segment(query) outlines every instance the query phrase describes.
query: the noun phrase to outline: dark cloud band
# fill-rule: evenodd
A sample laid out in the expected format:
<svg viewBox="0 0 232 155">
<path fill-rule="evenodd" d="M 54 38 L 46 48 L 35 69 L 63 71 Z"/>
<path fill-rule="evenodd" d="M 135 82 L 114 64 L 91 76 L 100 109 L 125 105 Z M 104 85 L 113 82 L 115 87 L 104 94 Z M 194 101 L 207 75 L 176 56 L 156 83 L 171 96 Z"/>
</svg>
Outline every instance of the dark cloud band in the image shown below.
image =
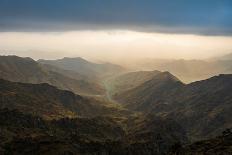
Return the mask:
<svg viewBox="0 0 232 155">
<path fill-rule="evenodd" d="M 93 0 L 0 0 L 0 31 L 60 31 L 86 29 L 133 29 L 141 31 L 158 31 L 172 33 L 191 33 L 232 35 L 232 0 L 171 0 Z"/>
</svg>

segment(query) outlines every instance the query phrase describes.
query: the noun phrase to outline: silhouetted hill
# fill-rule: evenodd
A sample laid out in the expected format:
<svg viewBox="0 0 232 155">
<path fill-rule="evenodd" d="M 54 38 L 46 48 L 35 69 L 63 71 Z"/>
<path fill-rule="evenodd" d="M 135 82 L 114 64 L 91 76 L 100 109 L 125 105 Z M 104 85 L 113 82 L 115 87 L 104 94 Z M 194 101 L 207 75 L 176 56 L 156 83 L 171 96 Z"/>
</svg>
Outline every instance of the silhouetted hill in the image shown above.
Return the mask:
<svg viewBox="0 0 232 155">
<path fill-rule="evenodd" d="M 67 70 L 71 70 L 81 74 L 89 77 L 90 76 L 95 77 L 97 78 L 106 76 L 121 72 L 123 71 L 123 68 L 120 66 L 109 63 L 99 64 L 91 62 L 79 57 L 75 58 L 70 58 L 64 57 L 66 58 L 55 60 L 38 60 L 38 62 L 45 64 L 49 64 Z"/>
<path fill-rule="evenodd" d="M 103 94 L 104 90 L 98 85 L 85 79 L 82 75 L 75 73 L 71 73 L 71 71 L 68 71 L 62 70 L 58 68 L 53 68 L 49 66 L 42 65 L 30 58 L 23 58 L 15 56 L 0 56 L 0 78 L 5 79 L 10 81 L 28 83 L 47 83 L 55 86 L 61 89 L 70 90 L 76 93 L 87 94 Z"/>
</svg>

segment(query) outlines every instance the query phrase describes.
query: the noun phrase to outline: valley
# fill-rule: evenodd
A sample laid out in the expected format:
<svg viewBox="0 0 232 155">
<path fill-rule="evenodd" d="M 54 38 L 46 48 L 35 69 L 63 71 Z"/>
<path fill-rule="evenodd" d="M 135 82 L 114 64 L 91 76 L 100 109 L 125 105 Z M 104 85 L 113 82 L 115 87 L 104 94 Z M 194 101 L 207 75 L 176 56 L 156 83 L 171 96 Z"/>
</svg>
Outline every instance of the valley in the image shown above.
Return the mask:
<svg viewBox="0 0 232 155">
<path fill-rule="evenodd" d="M 146 155 L 150 154 L 161 155 L 166 154 L 173 155 L 177 153 L 185 155 L 189 152 L 196 155 L 203 150 L 211 152 L 216 151 L 220 154 L 230 154 L 231 150 L 231 138 L 232 120 L 230 116 L 232 108 L 232 74 L 220 74 L 207 79 L 186 84 L 170 72 L 166 71 L 135 71 L 129 72 L 121 66 L 110 64 L 96 64 L 80 58 L 66 58 L 51 62 L 43 60 L 35 61 L 33 59 L 14 56 L 1 56 L 0 69 L 0 138 L 4 140 L 0 141 L 0 154 L 30 154 L 34 152 L 41 154 L 77 154 L 90 155 L 94 154 L 125 155 Z M 214 150 L 214 145 L 218 145 L 219 150 Z M 77 70 L 86 68 L 79 72 Z M 81 69 L 75 66 L 82 66 Z M 196 146 L 202 149 L 197 149 Z"/>
<path fill-rule="evenodd" d="M 0 155 L 232 155 L 232 0 L 0 0 Z"/>
<path fill-rule="evenodd" d="M 113 99 L 112 94 L 112 93 L 114 90 L 109 82 L 110 82 L 110 80 L 112 77 L 108 78 L 107 78 L 103 80 L 103 84 L 105 89 L 106 95 L 105 93 L 105 98 L 110 102 L 117 104 L 120 104 L 118 103 L 117 102 L 117 101 Z"/>
</svg>

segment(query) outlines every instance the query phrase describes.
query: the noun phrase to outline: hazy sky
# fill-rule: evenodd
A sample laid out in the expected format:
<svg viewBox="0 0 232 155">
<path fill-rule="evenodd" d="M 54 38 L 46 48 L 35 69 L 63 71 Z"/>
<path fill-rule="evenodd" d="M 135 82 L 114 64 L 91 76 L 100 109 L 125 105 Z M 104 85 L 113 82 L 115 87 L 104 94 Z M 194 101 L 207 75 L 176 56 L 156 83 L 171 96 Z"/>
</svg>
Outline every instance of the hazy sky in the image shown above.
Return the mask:
<svg viewBox="0 0 232 155">
<path fill-rule="evenodd" d="M 107 59 L 140 58 L 148 57 L 165 58 L 205 58 L 232 52 L 232 0 L 144 0 L 146 1 L 138 0 L 0 0 L 0 54 L 15 54 L 21 56 L 29 56 L 36 59 L 41 58 L 53 59 L 66 56 L 67 57 L 81 56 L 93 59 Z"/>
</svg>

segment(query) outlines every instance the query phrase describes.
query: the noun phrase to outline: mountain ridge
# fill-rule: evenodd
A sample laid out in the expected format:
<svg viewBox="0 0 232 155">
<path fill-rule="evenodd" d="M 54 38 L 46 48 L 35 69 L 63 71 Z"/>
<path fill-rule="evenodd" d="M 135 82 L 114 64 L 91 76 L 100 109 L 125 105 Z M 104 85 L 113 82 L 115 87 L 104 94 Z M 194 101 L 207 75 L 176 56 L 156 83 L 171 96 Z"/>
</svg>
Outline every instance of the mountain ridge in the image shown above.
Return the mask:
<svg viewBox="0 0 232 155">
<path fill-rule="evenodd" d="M 220 74 L 222 75 L 215 76 L 206 80 L 199 81 L 188 84 L 184 84 L 178 81 L 172 76 L 165 79 L 159 78 L 163 76 L 160 76 L 155 78 L 142 84 L 142 85 L 123 93 L 115 98 L 119 100 L 123 100 L 124 106 L 130 109 L 142 112 L 149 113 L 153 113 L 159 116 L 167 118 L 173 118 L 183 126 L 187 131 L 192 140 L 198 140 L 202 138 L 208 138 L 212 136 L 220 133 L 226 128 L 231 128 L 232 124 L 232 120 L 230 116 L 230 110 L 232 109 L 232 105 L 230 104 L 232 100 L 232 74 Z"/>
<path fill-rule="evenodd" d="M 104 63 L 100 64 L 91 62 L 84 59 L 80 57 L 75 58 L 71 58 L 65 57 L 66 58 L 55 60 L 45 60 L 41 59 L 37 61 L 44 64 L 49 64 L 63 69 L 70 70 L 74 71 L 86 76 L 92 76 L 96 78 L 103 78 L 104 76 L 108 76 L 112 74 L 118 73 L 124 71 L 124 68 L 118 65 L 113 64 L 109 63 Z"/>
<path fill-rule="evenodd" d="M 104 93 L 104 89 L 99 85 L 93 82 L 91 82 L 80 75 L 73 72 L 73 76 L 69 76 L 63 75 L 67 73 L 68 72 L 63 71 L 58 68 L 54 68 L 45 66 L 38 63 L 32 59 L 30 58 L 23 58 L 15 56 L 0 56 L 0 78 L 8 80 L 15 82 L 34 83 L 48 83 L 50 84 L 66 90 L 71 90 L 77 93 L 103 94 Z"/>
<path fill-rule="evenodd" d="M 162 101 L 162 97 L 167 97 L 169 93 L 175 92 L 176 87 L 181 87 L 185 85 L 178 79 L 174 76 L 168 72 L 161 72 L 156 75 L 151 79 L 134 88 L 129 90 L 126 92 L 122 92 L 122 94 L 116 94 L 114 97 L 115 99 L 121 101 L 119 102 L 125 103 L 127 108 L 131 108 L 134 110 L 142 108 L 149 108 L 149 106 L 147 105 L 142 105 L 143 102 L 146 102 L 148 104 L 152 104 L 152 102 L 159 102 L 160 98 Z M 135 102 L 134 105 L 130 103 Z M 150 94 L 153 93 L 154 95 Z"/>
</svg>

